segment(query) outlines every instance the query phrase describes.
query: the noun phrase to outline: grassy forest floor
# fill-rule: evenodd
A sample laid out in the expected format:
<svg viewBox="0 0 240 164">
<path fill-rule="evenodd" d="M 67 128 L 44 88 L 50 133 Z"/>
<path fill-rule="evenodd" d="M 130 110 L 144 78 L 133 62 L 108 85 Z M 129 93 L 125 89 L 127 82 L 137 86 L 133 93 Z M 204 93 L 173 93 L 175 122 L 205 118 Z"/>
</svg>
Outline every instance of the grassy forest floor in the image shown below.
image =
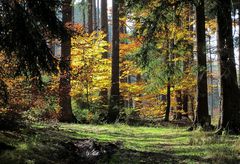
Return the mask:
<svg viewBox="0 0 240 164">
<path fill-rule="evenodd" d="M 0 164 L 8 163 L 72 163 L 76 162 L 76 150 L 66 145 L 74 141 L 85 139 L 91 139 L 99 143 L 112 143 L 116 146 L 110 149 L 117 147 L 113 152 L 103 157 L 96 160 L 89 160 L 83 163 L 118 163 L 122 164 L 129 163 L 240 163 L 240 137 L 236 136 L 230 136 L 226 135 L 220 136 L 216 136 L 211 133 L 199 132 L 187 132 L 185 127 L 168 126 L 154 127 L 135 127 L 122 124 L 106 125 L 91 125 L 69 124 L 41 124 L 39 123 L 27 128 L 24 128 L 20 131 L 0 131 Z"/>
</svg>

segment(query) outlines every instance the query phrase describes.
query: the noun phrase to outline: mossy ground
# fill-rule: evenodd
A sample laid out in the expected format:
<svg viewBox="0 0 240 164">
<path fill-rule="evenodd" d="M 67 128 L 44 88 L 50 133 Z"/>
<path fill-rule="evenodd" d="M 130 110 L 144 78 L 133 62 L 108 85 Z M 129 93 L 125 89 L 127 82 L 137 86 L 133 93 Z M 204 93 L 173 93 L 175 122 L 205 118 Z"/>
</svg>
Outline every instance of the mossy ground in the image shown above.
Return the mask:
<svg viewBox="0 0 240 164">
<path fill-rule="evenodd" d="M 69 163 L 67 158 L 71 158 L 71 152 L 67 152 L 59 143 L 74 139 L 87 138 L 97 139 L 100 142 L 117 142 L 122 144 L 122 148 L 115 154 L 107 159 L 100 160 L 99 163 L 240 163 L 240 138 L 237 136 L 230 136 L 226 135 L 222 136 L 216 136 L 213 134 L 199 131 L 187 132 L 185 127 L 168 126 L 166 127 L 134 127 L 122 124 L 106 125 L 91 125 L 69 124 L 57 124 L 53 126 L 48 124 L 35 124 L 32 128 L 23 130 L 20 132 L 1 132 L 0 135 L 1 142 L 4 142 L 15 147 L 17 149 L 0 152 L 1 163 Z"/>
</svg>

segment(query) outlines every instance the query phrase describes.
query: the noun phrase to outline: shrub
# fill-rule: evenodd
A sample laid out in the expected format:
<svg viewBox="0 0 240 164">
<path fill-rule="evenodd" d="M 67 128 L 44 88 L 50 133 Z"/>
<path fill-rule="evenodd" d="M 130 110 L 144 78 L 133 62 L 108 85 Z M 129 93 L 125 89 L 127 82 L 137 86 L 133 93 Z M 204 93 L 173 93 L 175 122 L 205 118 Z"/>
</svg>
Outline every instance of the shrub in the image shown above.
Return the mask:
<svg viewBox="0 0 240 164">
<path fill-rule="evenodd" d="M 79 105 L 78 101 L 74 100 L 72 102 L 73 115 L 74 114 L 76 118 L 79 123 L 95 123 L 99 124 L 104 123 L 107 115 L 107 111 L 106 108 L 100 108 L 98 104 L 90 104 L 92 105 L 88 107 L 90 108 L 81 108 L 81 105 Z"/>
<path fill-rule="evenodd" d="M 56 109 L 58 109 L 58 102 L 56 97 L 52 96 L 48 96 L 43 99 L 38 98 L 34 104 L 34 105 L 31 109 L 24 112 L 24 117 L 29 121 L 42 121 L 55 120 L 59 117 L 58 116 Z"/>
</svg>

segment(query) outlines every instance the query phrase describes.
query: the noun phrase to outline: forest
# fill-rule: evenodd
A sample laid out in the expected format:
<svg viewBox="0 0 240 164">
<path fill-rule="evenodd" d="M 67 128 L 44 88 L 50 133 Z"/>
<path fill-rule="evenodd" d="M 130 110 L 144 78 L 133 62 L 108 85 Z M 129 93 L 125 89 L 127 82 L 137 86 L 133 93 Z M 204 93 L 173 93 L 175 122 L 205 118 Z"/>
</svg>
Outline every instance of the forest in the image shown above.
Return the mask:
<svg viewBox="0 0 240 164">
<path fill-rule="evenodd" d="M 53 163 L 68 164 L 81 163 L 85 164 L 110 163 L 116 164 L 161 163 L 240 163 L 240 0 L 56 0 L 0 0 L 0 163 L 5 164 L 25 163 L 30 164 Z"/>
</svg>

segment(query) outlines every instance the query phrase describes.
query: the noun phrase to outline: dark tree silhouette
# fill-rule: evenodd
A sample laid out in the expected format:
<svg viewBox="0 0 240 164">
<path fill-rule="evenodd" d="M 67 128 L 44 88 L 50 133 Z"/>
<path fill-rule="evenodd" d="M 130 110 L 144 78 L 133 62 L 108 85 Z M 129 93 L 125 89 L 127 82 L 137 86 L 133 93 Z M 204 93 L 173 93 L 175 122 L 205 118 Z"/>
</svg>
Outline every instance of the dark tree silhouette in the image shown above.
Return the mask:
<svg viewBox="0 0 240 164">
<path fill-rule="evenodd" d="M 240 111 L 239 90 L 237 80 L 236 68 L 235 61 L 233 44 L 232 27 L 232 22 L 231 13 L 232 5 L 231 0 L 217 0 L 217 13 L 218 35 L 218 50 L 220 61 L 221 85 L 221 107 L 222 113 L 220 123 L 220 130 L 218 131 L 220 134 L 223 129 L 232 133 L 240 133 Z"/>
<path fill-rule="evenodd" d="M 88 0 L 88 33 L 92 33 L 93 31 L 93 1 L 92 0 Z"/>
<path fill-rule="evenodd" d="M 204 0 L 200 0 L 198 4 L 196 6 L 196 23 L 197 43 L 197 62 L 198 66 L 197 85 L 197 107 L 194 122 L 194 126 L 200 126 L 204 128 L 210 126 L 211 122 L 210 117 L 208 113 L 208 97 L 207 80 L 207 76 L 206 47 L 205 23 L 205 11 Z"/>
<path fill-rule="evenodd" d="M 101 0 L 101 29 L 106 35 L 105 40 L 108 41 L 108 22 L 107 7 L 107 0 Z"/>
<path fill-rule="evenodd" d="M 50 49 L 48 41 L 58 38 L 59 39 L 64 35 L 68 34 L 67 33 L 61 21 L 57 18 L 56 13 L 56 9 L 60 8 L 62 1 L 43 0 L 29 0 L 23 1 L 7 0 L 0 0 L 0 39 L 1 37 L 0 46 L 0 51 L 3 51 L 6 56 L 11 57 L 15 57 L 17 60 L 16 64 L 18 65 L 17 74 L 21 74 L 23 73 L 28 76 L 30 75 L 33 77 L 37 76 L 40 77 L 41 71 L 54 72 L 56 71 L 57 63 L 53 56 L 53 54 Z"/>
<path fill-rule="evenodd" d="M 72 112 L 71 99 L 70 93 L 71 89 L 71 83 L 70 85 L 71 79 L 70 67 L 71 53 L 71 38 L 68 34 L 67 36 L 63 37 L 62 38 L 61 56 L 60 71 L 60 75 L 59 94 L 59 101 L 60 109 L 61 111 L 59 120 L 62 122 L 72 122 L 74 121 L 74 117 Z M 72 21 L 72 13 L 71 0 L 65 0 L 62 7 L 63 23 L 66 25 L 70 25 Z"/>
<path fill-rule="evenodd" d="M 113 0 L 112 6 L 113 4 L 112 15 L 113 22 L 112 31 L 113 35 L 112 42 L 112 78 L 111 85 L 110 102 L 108 114 L 108 122 L 111 123 L 115 122 L 117 119 L 119 115 L 120 105 L 120 100 L 119 81 L 119 3 L 117 0 Z"/>
</svg>

